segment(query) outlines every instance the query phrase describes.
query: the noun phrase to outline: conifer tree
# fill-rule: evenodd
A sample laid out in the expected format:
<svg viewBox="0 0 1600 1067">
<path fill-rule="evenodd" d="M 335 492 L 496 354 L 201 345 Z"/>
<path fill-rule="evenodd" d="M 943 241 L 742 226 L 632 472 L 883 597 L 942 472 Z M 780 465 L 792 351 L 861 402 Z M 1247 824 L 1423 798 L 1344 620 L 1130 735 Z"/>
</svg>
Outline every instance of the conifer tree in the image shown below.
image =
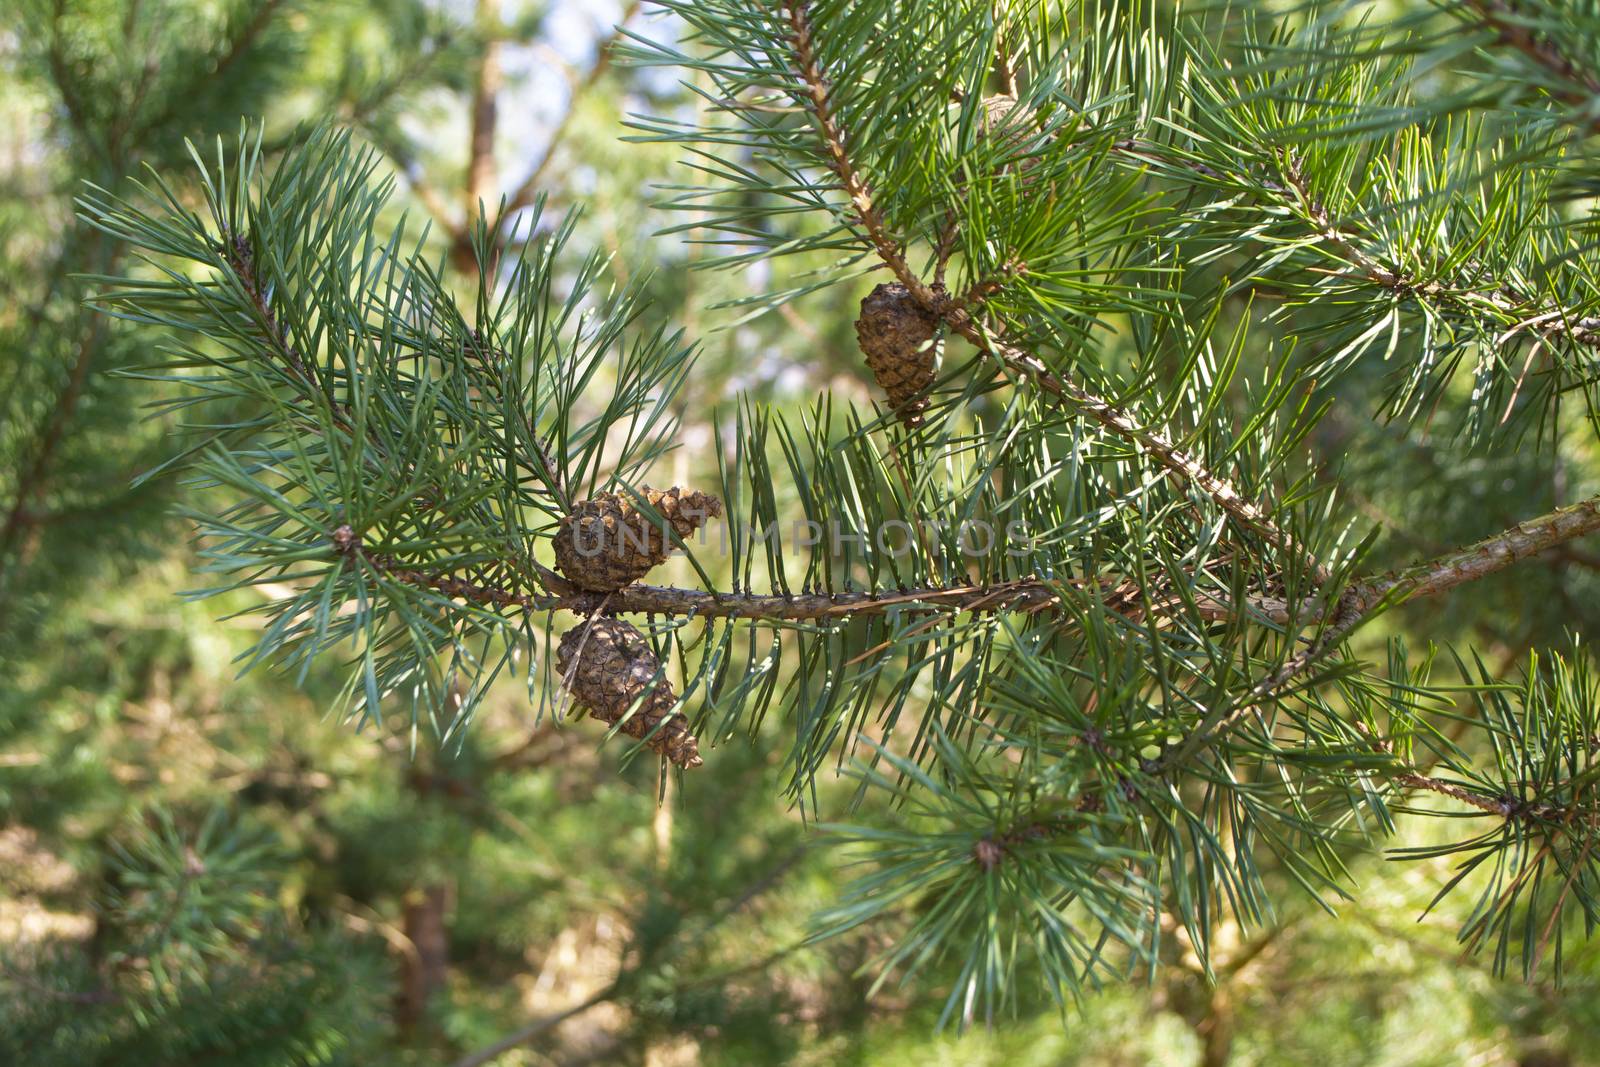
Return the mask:
<svg viewBox="0 0 1600 1067">
<path fill-rule="evenodd" d="M 1557 972 L 1596 921 L 1597 681 L 1580 636 L 1593 614 L 1583 539 L 1598 530 L 1594 352 L 1600 328 L 1590 217 L 1600 18 L 1588 5 L 1528 2 L 1416 5 L 1384 20 L 1340 4 L 1212 8 L 1035 0 L 663 0 L 687 31 L 676 45 L 633 36 L 629 61 L 675 67 L 705 100 L 707 118 L 636 117 L 634 137 L 681 145 L 690 177 L 666 197 L 716 251 L 703 265 L 733 271 L 792 256 L 815 268 L 797 285 L 737 302 L 759 312 L 831 285 L 860 289 L 861 374 L 882 389 L 871 411 L 822 395 L 798 418 L 731 396 L 694 485 L 662 488 L 695 342 L 649 318 L 639 280 L 616 281 L 602 255 L 565 271 L 574 222 L 540 214 L 513 243 L 504 216 L 479 220 L 463 253 L 442 257 L 383 213 L 392 182 L 347 132 L 322 127 L 273 160 L 258 135 L 196 147 L 196 175 L 157 170 L 136 198 L 92 190 L 82 210 L 103 235 L 139 251 L 145 266 L 102 281 L 99 308 L 164 336 L 156 366 L 191 415 L 198 526 L 219 590 L 272 584 L 255 657 L 303 674 L 328 659 L 346 665 L 345 708 L 359 720 L 396 714 L 454 740 L 495 681 L 515 675 L 548 715 L 578 707 L 681 769 L 686 791 L 773 718 L 784 724 L 790 802 L 817 815 L 817 780 L 843 766 L 859 777 L 855 827 L 838 832 L 873 864 L 818 924 L 819 938 L 876 923 L 895 935 L 875 963 L 886 976 L 946 968 L 949 1019 L 989 1019 L 1027 995 L 1059 998 L 1160 965 L 1166 942 L 1181 935 L 1207 971 L 1218 925 L 1264 926 L 1287 893 L 1360 904 L 1350 860 L 1416 820 L 1441 819 L 1443 842 L 1392 856 L 1460 858 L 1439 899 L 1470 894 L 1462 939 L 1504 970 Z M 1482 628 L 1522 621 L 1513 678 L 1484 665 Z M 693 586 L 651 580 L 669 547 L 687 554 Z M 1423 473 L 1397 468 L 1385 435 L 1414 450 Z"/>
<path fill-rule="evenodd" d="M 184 164 L 184 137 L 232 132 L 241 111 L 274 98 L 306 40 L 294 18 L 313 5 L 250 0 L 217 5 L 182 2 L 77 5 L 24 0 L 4 11 L 0 83 L 10 130 L 0 200 L 1 366 L 6 384 L 0 410 L 0 735 L 7 757 L 0 818 L 11 849 L 3 893 L 8 902 L 25 894 L 31 858 L 76 838 L 87 854 L 84 895 L 100 906 L 88 935 L 40 938 L 8 934 L 0 956 L 7 1005 L 0 1028 L 0 1058 L 17 1063 L 183 1062 L 246 1048 L 262 1062 L 322 1062 L 358 1043 L 373 1018 L 375 955 L 323 930 L 306 930 L 272 901 L 282 883 L 279 856 L 259 826 L 241 827 L 218 805 L 189 822 L 160 809 L 118 825 L 108 769 L 89 757 L 91 729 L 57 708 L 53 691 L 143 667 L 133 641 L 103 660 L 81 642 L 82 601 L 159 558 L 173 496 L 171 480 L 159 475 L 180 449 L 169 420 L 144 411 L 159 395 L 136 375 L 150 340 L 85 306 L 89 277 L 120 269 L 127 251 L 73 216 L 84 180 L 113 185 L 145 163 L 165 170 Z M 98 695 L 114 700 L 115 682 Z"/>
</svg>

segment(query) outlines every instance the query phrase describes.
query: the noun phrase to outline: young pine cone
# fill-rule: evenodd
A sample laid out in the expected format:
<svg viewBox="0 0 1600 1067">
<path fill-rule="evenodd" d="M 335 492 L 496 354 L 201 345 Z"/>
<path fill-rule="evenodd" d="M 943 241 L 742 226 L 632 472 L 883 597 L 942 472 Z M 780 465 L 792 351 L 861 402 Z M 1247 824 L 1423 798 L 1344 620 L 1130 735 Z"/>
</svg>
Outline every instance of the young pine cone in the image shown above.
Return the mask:
<svg viewBox="0 0 1600 1067">
<path fill-rule="evenodd" d="M 936 351 L 932 341 L 938 325 L 938 316 L 919 305 L 904 285 L 896 282 L 880 284 L 862 301 L 860 315 L 855 324 L 859 344 L 875 378 L 906 426 L 918 426 L 929 401 L 922 394 L 934 381 L 936 374 Z"/>
<path fill-rule="evenodd" d="M 685 716 L 672 710 L 676 698 L 670 685 L 660 674 L 660 663 L 642 633 L 627 622 L 599 616 L 564 633 L 557 648 L 557 666 L 572 696 L 594 717 L 610 725 L 622 721 L 622 732 L 642 740 L 681 769 L 701 766 L 697 740 Z"/>
<path fill-rule="evenodd" d="M 637 506 L 629 494 L 603 493 L 576 505 L 572 512 L 562 519 L 554 543 L 556 566 L 569 581 L 586 590 L 608 592 L 633 583 L 667 558 L 675 544 L 662 527 Z M 674 487 L 664 491 L 643 487 L 640 494 L 682 539 L 686 539 L 708 519 L 721 514 L 721 502 L 708 494 Z"/>
</svg>

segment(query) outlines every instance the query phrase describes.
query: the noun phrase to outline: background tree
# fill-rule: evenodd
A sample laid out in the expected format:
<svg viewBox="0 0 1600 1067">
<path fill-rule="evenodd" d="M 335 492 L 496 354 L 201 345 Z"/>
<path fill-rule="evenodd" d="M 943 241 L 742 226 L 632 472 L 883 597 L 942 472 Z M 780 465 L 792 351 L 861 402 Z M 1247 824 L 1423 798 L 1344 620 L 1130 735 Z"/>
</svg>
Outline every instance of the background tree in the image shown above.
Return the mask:
<svg viewBox="0 0 1600 1067">
<path fill-rule="evenodd" d="M 165 1063 L 247 1058 L 269 1063 L 455 1059 L 522 1029 L 551 1056 L 603 1058 L 644 1048 L 658 1060 L 710 1028 L 734 1060 L 775 1054 L 834 1010 L 820 994 L 787 1023 L 786 979 L 766 975 L 801 938 L 806 904 L 774 922 L 770 899 L 815 896 L 799 877 L 817 868 L 790 817 L 739 800 L 768 773 L 759 755 L 687 806 L 687 828 L 657 809 L 653 769 L 618 776 L 600 755 L 529 717 L 514 691 L 499 695 L 466 748 L 393 727 L 360 737 L 319 720 L 338 683 L 323 669 L 304 676 L 305 697 L 269 674 L 233 680 L 252 627 L 211 625 L 217 607 L 173 600 L 173 592 L 206 584 L 179 521 L 166 517 L 184 448 L 164 392 L 142 373 L 159 338 L 91 311 L 81 301 L 128 253 L 72 216 L 86 180 L 117 189 L 145 163 L 171 174 L 190 164 L 184 140 L 236 134 L 241 115 L 268 115 L 269 156 L 278 153 L 301 117 L 333 113 L 374 128 L 464 98 L 482 54 L 493 47 L 544 64 L 504 83 L 505 95 L 548 95 L 556 49 L 585 71 L 596 30 L 592 12 L 523 10 L 490 33 L 427 6 L 267 3 L 227 6 L 183 3 L 41 4 L 7 15 L 6 320 L 5 496 L 4 718 L 0 779 L 5 815 L 4 1045 L 7 1062 Z M 557 144 L 608 143 L 617 93 L 602 65 L 573 103 Z M 650 167 L 634 157 L 605 174 L 604 189 L 633 189 Z M 590 1010 L 559 1030 L 526 1022 L 577 1002 Z M 639 223 L 607 211 L 593 225 L 631 235 Z M 804 952 L 794 974 L 826 964 L 827 953 Z M 251 607 L 260 592 L 231 596 L 229 611 Z M 596 819 L 619 831 L 596 840 Z"/>
</svg>

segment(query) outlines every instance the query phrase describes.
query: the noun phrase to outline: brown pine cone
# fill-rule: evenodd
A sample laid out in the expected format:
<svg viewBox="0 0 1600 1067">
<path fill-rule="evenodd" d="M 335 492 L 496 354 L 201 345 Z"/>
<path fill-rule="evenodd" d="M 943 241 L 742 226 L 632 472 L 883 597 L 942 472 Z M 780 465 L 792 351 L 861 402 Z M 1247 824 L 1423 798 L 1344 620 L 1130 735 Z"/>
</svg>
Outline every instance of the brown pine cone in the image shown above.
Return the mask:
<svg viewBox="0 0 1600 1067">
<path fill-rule="evenodd" d="M 682 769 L 702 766 L 697 741 L 685 716 L 672 710 L 676 698 L 670 684 L 660 674 L 660 663 L 643 634 L 627 622 L 599 616 L 564 633 L 557 648 L 557 666 L 572 696 L 595 718 L 612 725 L 622 721 L 622 732 L 646 742 L 649 747 Z"/>
<path fill-rule="evenodd" d="M 561 522 L 554 541 L 556 566 L 569 581 L 586 590 L 608 592 L 633 583 L 667 558 L 674 546 L 673 540 L 624 493 L 602 493 L 578 504 Z M 639 494 L 667 521 L 680 539 L 686 539 L 709 518 L 721 515 L 721 502 L 708 494 L 674 487 L 664 491 L 643 487 Z"/>
<path fill-rule="evenodd" d="M 918 426 L 929 402 L 924 393 L 936 377 L 936 350 L 932 341 L 938 325 L 938 316 L 920 305 L 902 283 L 893 282 L 878 285 L 862 302 L 860 315 L 855 324 L 859 345 L 875 378 L 887 395 L 889 402 L 907 426 Z"/>
</svg>

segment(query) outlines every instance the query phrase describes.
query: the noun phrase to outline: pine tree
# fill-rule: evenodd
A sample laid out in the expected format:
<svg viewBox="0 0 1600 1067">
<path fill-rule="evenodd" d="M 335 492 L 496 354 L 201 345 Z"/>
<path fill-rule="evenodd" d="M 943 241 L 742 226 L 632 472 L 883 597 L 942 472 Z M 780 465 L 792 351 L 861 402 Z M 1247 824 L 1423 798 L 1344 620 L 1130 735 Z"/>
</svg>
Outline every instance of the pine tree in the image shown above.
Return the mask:
<svg viewBox="0 0 1600 1067">
<path fill-rule="evenodd" d="M 614 282 L 601 255 L 564 270 L 575 222 L 538 217 L 517 242 L 504 215 L 482 220 L 443 258 L 383 214 L 391 184 L 349 134 L 324 127 L 274 161 L 258 136 L 197 150 L 198 182 L 157 171 L 139 198 L 87 194 L 85 217 L 152 265 L 103 282 L 101 309 L 165 336 L 159 369 L 193 415 L 201 530 L 219 590 L 272 584 L 256 656 L 300 673 L 327 659 L 348 664 L 345 706 L 359 720 L 394 714 L 457 739 L 495 680 L 518 674 L 539 709 L 565 713 L 564 687 L 615 731 L 670 757 L 691 736 L 703 766 L 678 758 L 686 791 L 770 715 L 785 724 L 790 800 L 811 813 L 830 763 L 859 776 L 859 827 L 840 832 L 875 864 L 819 923 L 819 938 L 876 922 L 896 936 L 875 962 L 885 975 L 948 968 L 947 1018 L 989 1018 L 1030 995 L 1060 998 L 1158 965 L 1179 930 L 1207 973 L 1214 929 L 1268 925 L 1286 884 L 1320 903 L 1355 896 L 1348 865 L 1412 821 L 1439 818 L 1444 843 L 1394 855 L 1460 859 L 1439 895 L 1471 894 L 1462 940 L 1530 976 L 1559 969 L 1596 920 L 1596 680 L 1580 634 L 1594 614 L 1582 538 L 1597 531 L 1593 355 L 1600 324 L 1590 229 L 1600 15 L 1587 4 L 1465 2 L 1370 19 L 1339 4 L 1181 11 L 1175 5 L 917 0 L 664 0 L 689 31 L 677 46 L 633 36 L 629 60 L 678 68 L 704 98 L 709 119 L 637 118 L 636 138 L 681 145 L 694 177 L 667 196 L 716 251 L 702 265 L 730 271 L 790 255 L 816 267 L 799 285 L 739 302 L 767 310 L 829 285 L 863 289 L 861 374 L 885 389 L 873 411 L 821 397 L 798 418 L 731 397 L 697 491 L 725 512 L 720 545 L 646 489 L 678 442 L 677 393 L 691 374 L 694 343 L 649 318 L 641 281 Z M 562 536 L 590 516 L 630 557 L 596 583 L 561 563 Z M 1481 630 L 1523 619 L 1512 680 L 1483 663 Z M 698 584 L 653 583 L 650 568 L 668 544 L 686 552 Z M 1432 467 L 1399 469 L 1387 434 Z M 1385 500 L 1447 502 L 1390 517 Z"/>
<path fill-rule="evenodd" d="M 0 743 L 8 757 L 0 790 L 6 839 L 48 857 L 71 856 L 79 870 L 41 897 L 62 908 L 70 935 L 40 938 L 8 931 L 0 952 L 0 978 L 7 986 L 0 1036 L 0 1059 L 16 1063 L 194 1062 L 217 1056 L 277 1063 L 325 1063 L 345 1055 L 371 1031 L 379 956 L 331 929 L 309 928 L 276 902 L 285 884 L 271 833 L 216 806 L 190 816 L 159 807 L 137 813 L 113 777 L 114 749 L 96 748 L 93 723 L 60 694 L 82 684 L 111 707 L 129 680 L 170 653 L 170 644 L 85 622 L 83 605 L 162 558 L 174 485 L 161 471 L 179 457 L 169 418 L 145 416 L 160 392 L 136 375 L 151 340 L 85 306 L 92 276 L 121 269 L 127 251 L 74 218 L 74 200 L 86 180 L 113 185 L 143 164 L 170 170 L 187 160 L 184 138 L 235 131 L 242 109 L 274 99 L 306 42 L 294 17 L 311 6 L 268 1 L 73 4 L 24 1 L 4 11 L 3 97 L 10 126 L 0 198 L 3 289 L 0 353 L 6 387 L 0 405 L 0 669 L 8 679 L 0 698 Z M 4 896 L 26 899 L 30 864 L 11 858 Z M 106 658 L 96 655 L 101 640 L 118 647 Z"/>
</svg>

